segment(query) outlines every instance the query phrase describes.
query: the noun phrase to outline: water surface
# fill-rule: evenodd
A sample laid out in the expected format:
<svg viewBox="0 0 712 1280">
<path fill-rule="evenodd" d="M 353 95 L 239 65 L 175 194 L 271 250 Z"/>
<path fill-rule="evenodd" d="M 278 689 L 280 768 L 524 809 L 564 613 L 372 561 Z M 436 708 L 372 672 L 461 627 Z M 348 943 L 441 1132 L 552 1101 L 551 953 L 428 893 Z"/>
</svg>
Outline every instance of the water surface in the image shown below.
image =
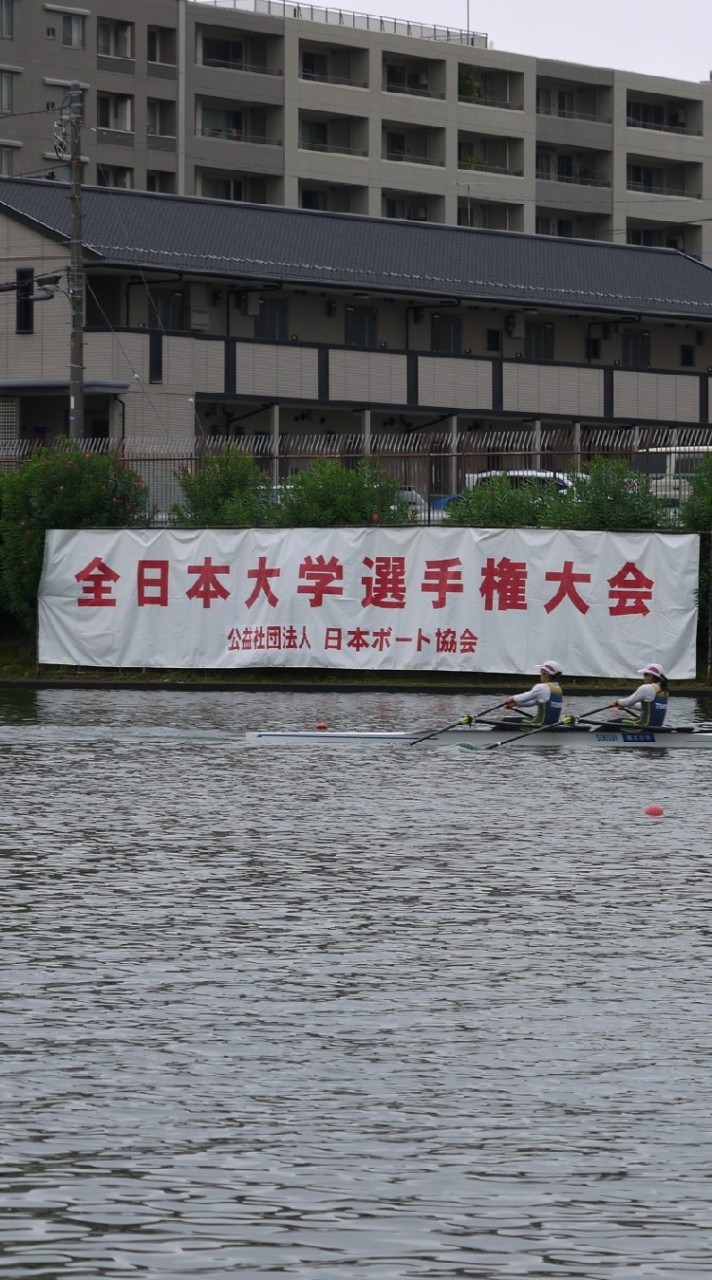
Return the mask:
<svg viewBox="0 0 712 1280">
<path fill-rule="evenodd" d="M 496 751 L 480 755 L 437 747 L 244 749 L 242 732 L 258 727 L 435 728 L 494 700 L 395 694 L 140 692 L 64 690 L 0 696 L 0 895 L 4 932 L 1 1083 L 2 1111 L 0 1258 L 11 1278 L 299 1277 L 303 1280 L 546 1277 L 635 1280 L 707 1277 L 712 1269 L 710 1019 L 710 758 L 706 752 Z M 675 718 L 701 720 L 712 708 L 677 697 Z M 666 810 L 660 821 L 644 815 L 652 801 Z"/>
</svg>

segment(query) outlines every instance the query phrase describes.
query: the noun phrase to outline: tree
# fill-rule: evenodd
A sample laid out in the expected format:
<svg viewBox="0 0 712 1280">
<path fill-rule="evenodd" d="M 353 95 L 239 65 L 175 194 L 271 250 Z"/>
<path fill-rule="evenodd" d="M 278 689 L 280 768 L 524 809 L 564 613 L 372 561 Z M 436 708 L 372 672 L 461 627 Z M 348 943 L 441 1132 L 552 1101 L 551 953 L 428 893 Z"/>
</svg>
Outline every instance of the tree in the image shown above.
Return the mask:
<svg viewBox="0 0 712 1280">
<path fill-rule="evenodd" d="M 153 512 L 148 489 L 143 480 L 113 453 L 85 454 L 80 444 L 67 443 L 61 447 L 45 449 L 22 464 L 17 471 L 8 473 L 2 483 L 2 507 L 0 511 L 0 595 L 4 608 L 30 633 L 35 627 L 38 589 L 41 575 L 46 529 L 88 528 L 142 526 L 151 522 Z"/>
</svg>

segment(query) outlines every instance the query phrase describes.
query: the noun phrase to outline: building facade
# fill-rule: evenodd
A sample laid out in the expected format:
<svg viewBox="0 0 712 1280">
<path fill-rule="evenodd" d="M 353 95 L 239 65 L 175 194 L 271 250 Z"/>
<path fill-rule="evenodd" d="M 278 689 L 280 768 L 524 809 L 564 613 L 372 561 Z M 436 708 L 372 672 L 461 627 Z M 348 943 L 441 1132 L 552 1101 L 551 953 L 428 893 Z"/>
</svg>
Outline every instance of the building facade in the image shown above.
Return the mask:
<svg viewBox="0 0 712 1280">
<path fill-rule="evenodd" d="M 273 0 L 128 0 L 80 5 L 30 0 L 1 0 L 0 15 L 1 168 L 4 176 L 48 175 L 64 178 L 62 106 L 71 83 L 79 82 L 84 96 L 83 175 L 87 184 L 324 211 L 677 249 L 706 261 L 712 260 L 712 86 L 522 56 L 488 48 L 486 35 Z"/>
<path fill-rule="evenodd" d="M 85 323 L 82 327 L 83 436 L 164 449 L 169 457 L 210 437 L 236 441 L 265 462 L 276 483 L 316 456 L 421 455 L 427 475 L 403 467 L 398 476 L 433 496 L 457 492 L 473 471 L 497 464 L 515 436 L 536 465 L 576 466 L 612 445 L 625 456 L 669 442 L 709 445 L 712 439 L 712 272 L 697 260 L 673 251 L 126 191 L 87 187 L 82 202 Z M 56 181 L 1 179 L 0 184 L 0 251 L 5 271 L 0 329 L 0 456 L 12 457 L 15 443 L 43 443 L 72 432 L 69 401 L 74 315 L 70 302 L 71 233 L 70 188 Z"/>
</svg>

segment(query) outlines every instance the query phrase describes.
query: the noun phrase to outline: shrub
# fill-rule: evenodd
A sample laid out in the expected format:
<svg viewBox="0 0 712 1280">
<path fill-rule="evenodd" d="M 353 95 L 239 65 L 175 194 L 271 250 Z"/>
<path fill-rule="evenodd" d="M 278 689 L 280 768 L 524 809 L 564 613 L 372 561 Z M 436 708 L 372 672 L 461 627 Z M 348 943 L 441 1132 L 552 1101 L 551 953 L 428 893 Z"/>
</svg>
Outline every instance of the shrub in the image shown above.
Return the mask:
<svg viewBox="0 0 712 1280">
<path fill-rule="evenodd" d="M 308 527 L 394 525 L 408 523 L 408 504 L 398 501 L 399 482 L 383 471 L 373 458 L 361 459 L 354 469 L 345 468 L 338 460 L 320 459 L 315 461 L 304 471 L 293 476 L 283 490 L 276 513 L 276 521 L 281 527 L 296 526 Z"/>
<path fill-rule="evenodd" d="M 244 527 L 274 524 L 274 508 L 276 504 L 269 479 L 261 474 L 253 457 L 227 445 L 218 453 L 204 456 L 198 471 L 184 466 L 177 475 L 184 495 L 184 501 L 171 507 L 170 522 L 172 526 L 208 527 Z"/>
<path fill-rule="evenodd" d="M 711 551 L 712 537 L 712 455 L 708 455 L 702 461 L 696 470 L 690 477 L 690 496 L 683 503 L 680 510 L 681 525 L 685 530 L 710 535 L 700 539 L 700 560 L 698 598 L 698 644 L 701 650 L 709 643 L 709 637 L 712 581 Z"/>
<path fill-rule="evenodd" d="M 447 508 L 443 523 L 451 525 L 497 528 L 545 526 L 547 522 L 543 517 L 551 502 L 557 495 L 556 483 L 552 480 L 542 484 L 535 479 L 527 480 L 519 487 L 513 488 L 505 474 L 490 476 L 486 481 L 467 490 Z"/>
<path fill-rule="evenodd" d="M 0 513 L 0 594 L 5 608 L 28 632 L 33 630 L 36 619 L 37 595 L 43 560 L 45 531 L 50 528 L 87 528 L 143 526 L 150 522 L 152 513 L 148 489 L 139 476 L 123 464 L 116 454 L 84 454 L 80 444 L 67 444 L 62 447 L 43 450 L 4 478 L 2 506 Z"/>
<path fill-rule="evenodd" d="M 706 456 L 689 479 L 690 495 L 683 503 L 680 512 L 681 524 L 686 530 L 700 532 L 712 530 L 712 454 Z"/>
<path fill-rule="evenodd" d="M 590 462 L 588 476 L 573 476 L 573 487 L 556 495 L 553 501 L 547 504 L 547 515 L 552 527 L 580 530 L 643 530 L 666 529 L 671 527 L 670 515 L 665 503 L 651 492 L 649 477 L 633 470 L 625 460 L 599 457 Z"/>
<path fill-rule="evenodd" d="M 553 480 L 544 484 L 528 480 L 519 488 L 512 488 L 506 476 L 493 476 L 487 482 L 466 491 L 447 511 L 445 523 L 489 527 L 538 527 L 583 530 L 663 529 L 670 527 L 670 517 L 664 502 L 651 493 L 648 478 L 632 470 L 625 460 L 598 458 L 591 461 L 588 475 L 572 475 L 572 487 L 560 491 Z"/>
</svg>

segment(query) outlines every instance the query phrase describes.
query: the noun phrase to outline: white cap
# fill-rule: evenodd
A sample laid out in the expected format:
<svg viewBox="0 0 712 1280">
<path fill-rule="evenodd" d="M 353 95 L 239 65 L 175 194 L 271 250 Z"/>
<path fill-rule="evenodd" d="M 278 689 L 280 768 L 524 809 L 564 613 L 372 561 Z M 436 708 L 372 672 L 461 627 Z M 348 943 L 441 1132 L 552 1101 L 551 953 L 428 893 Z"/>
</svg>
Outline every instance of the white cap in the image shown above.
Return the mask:
<svg viewBox="0 0 712 1280">
<path fill-rule="evenodd" d="M 651 674 L 657 677 L 665 677 L 665 673 L 663 667 L 657 663 L 653 662 L 636 672 L 639 674 Z"/>
<path fill-rule="evenodd" d="M 562 669 L 559 663 L 555 660 L 548 660 L 537 664 L 537 668 L 541 671 L 551 675 L 560 674 Z"/>
</svg>

